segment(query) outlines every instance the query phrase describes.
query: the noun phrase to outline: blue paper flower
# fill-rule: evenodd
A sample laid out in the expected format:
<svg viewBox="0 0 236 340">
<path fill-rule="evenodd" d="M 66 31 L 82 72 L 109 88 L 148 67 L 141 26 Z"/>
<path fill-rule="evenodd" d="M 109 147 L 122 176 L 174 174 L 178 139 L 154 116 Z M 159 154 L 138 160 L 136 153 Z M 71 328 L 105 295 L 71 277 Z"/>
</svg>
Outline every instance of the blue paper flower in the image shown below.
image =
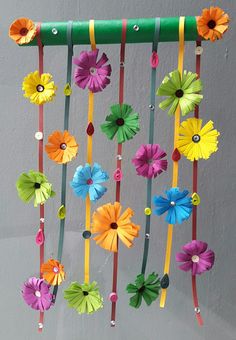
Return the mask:
<svg viewBox="0 0 236 340">
<path fill-rule="evenodd" d="M 186 220 L 190 217 L 192 210 L 192 201 L 191 197 L 187 197 L 190 191 L 186 190 L 182 192 L 176 187 L 166 191 L 167 198 L 160 196 L 154 196 L 154 204 L 156 208 L 154 211 L 155 214 L 159 216 L 168 211 L 165 221 L 171 224 L 177 224 L 175 223 L 181 224 L 185 220 Z"/>
<path fill-rule="evenodd" d="M 103 170 L 99 164 L 94 163 L 93 169 L 87 162 L 84 166 L 79 166 L 76 170 L 73 179 L 70 184 L 76 196 L 81 196 L 84 200 L 88 193 L 91 201 L 95 201 L 102 197 L 107 190 L 107 189 L 100 184 L 108 180 L 109 178 L 108 173 Z"/>
</svg>

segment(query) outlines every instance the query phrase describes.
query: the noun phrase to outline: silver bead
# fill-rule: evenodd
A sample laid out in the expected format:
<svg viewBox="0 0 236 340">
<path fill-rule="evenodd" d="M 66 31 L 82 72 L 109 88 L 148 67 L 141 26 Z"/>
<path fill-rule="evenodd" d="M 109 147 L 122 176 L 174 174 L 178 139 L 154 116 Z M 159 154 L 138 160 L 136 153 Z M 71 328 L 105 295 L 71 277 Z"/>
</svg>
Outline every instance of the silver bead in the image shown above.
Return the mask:
<svg viewBox="0 0 236 340">
<path fill-rule="evenodd" d="M 171 201 L 170 204 L 171 206 L 175 206 L 177 204 L 173 201 Z"/>
<path fill-rule="evenodd" d="M 200 308 L 199 307 L 195 307 L 194 309 L 195 313 L 199 314 L 200 312 Z"/>
<path fill-rule="evenodd" d="M 38 140 L 43 140 L 43 133 L 41 131 L 37 131 L 35 134 L 35 139 Z"/>
<path fill-rule="evenodd" d="M 154 111 L 155 107 L 154 105 L 150 104 L 149 106 L 150 110 Z"/>
<path fill-rule="evenodd" d="M 38 328 L 41 329 L 43 328 L 43 323 L 38 323 Z"/>
<path fill-rule="evenodd" d="M 119 154 L 116 156 L 117 160 L 122 160 L 122 156 Z"/>
<path fill-rule="evenodd" d="M 125 63 L 124 62 L 120 62 L 120 67 L 124 67 L 125 65 Z"/>
<path fill-rule="evenodd" d="M 115 321 L 113 320 L 112 319 L 110 323 L 113 328 L 115 325 Z"/>
<path fill-rule="evenodd" d="M 203 47 L 201 46 L 197 46 L 195 49 L 195 55 L 201 55 L 203 52 Z"/>
<path fill-rule="evenodd" d="M 59 34 L 58 33 L 58 31 L 55 27 L 53 28 L 52 29 L 52 33 L 55 35 Z"/>
<path fill-rule="evenodd" d="M 134 25 L 133 28 L 135 31 L 139 31 L 139 26 L 138 25 Z"/>
<path fill-rule="evenodd" d="M 40 222 L 43 223 L 45 222 L 45 219 L 44 218 L 40 218 Z"/>
<path fill-rule="evenodd" d="M 146 233 L 145 236 L 146 239 L 149 239 L 150 238 L 150 234 L 148 233 Z"/>
<path fill-rule="evenodd" d="M 196 134 L 192 136 L 192 140 L 194 143 L 198 143 L 200 141 L 201 137 L 197 134 Z"/>
</svg>

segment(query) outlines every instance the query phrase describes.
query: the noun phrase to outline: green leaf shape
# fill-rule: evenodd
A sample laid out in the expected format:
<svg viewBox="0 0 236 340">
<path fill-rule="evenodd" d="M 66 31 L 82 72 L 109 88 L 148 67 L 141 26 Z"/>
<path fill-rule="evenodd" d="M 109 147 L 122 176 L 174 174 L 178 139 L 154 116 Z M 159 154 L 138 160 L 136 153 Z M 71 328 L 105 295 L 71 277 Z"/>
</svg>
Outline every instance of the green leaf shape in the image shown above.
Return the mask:
<svg viewBox="0 0 236 340">
<path fill-rule="evenodd" d="M 130 299 L 129 305 L 132 307 L 136 308 L 136 309 L 140 307 L 142 302 L 142 298 L 143 298 L 147 305 L 151 305 L 153 301 L 154 301 L 158 298 L 160 291 L 161 288 L 160 279 L 157 274 L 153 272 L 153 273 L 149 274 L 146 280 L 145 279 L 144 274 L 138 274 L 135 280 L 135 284 L 131 283 L 127 285 L 126 289 L 128 293 L 133 294 L 134 294 Z"/>
<path fill-rule="evenodd" d="M 183 116 L 184 116 L 193 111 L 195 107 L 195 105 L 199 105 L 204 96 L 200 93 L 203 88 L 201 80 L 197 78 L 197 74 L 189 71 L 184 70 L 182 77 L 182 80 L 179 70 L 175 70 L 168 74 L 170 75 L 165 76 L 161 84 L 157 90 L 157 96 L 167 96 L 167 98 L 160 103 L 159 106 L 164 111 L 169 107 L 168 115 L 174 115 L 179 104 Z M 183 96 L 179 98 L 175 95 L 177 90 L 183 90 Z"/>
<path fill-rule="evenodd" d="M 46 176 L 43 173 L 32 170 L 31 170 L 27 173 L 22 173 L 19 177 L 16 183 L 16 187 L 18 192 L 19 197 L 23 202 L 28 203 L 33 199 L 34 199 L 34 207 L 36 207 L 40 204 L 44 204 L 46 200 L 50 198 L 51 197 L 55 196 L 55 192 L 52 189 L 52 184 L 49 183 Z"/>
<path fill-rule="evenodd" d="M 90 285 L 90 283 L 86 283 L 80 284 L 77 282 L 72 282 L 68 288 L 64 291 L 64 297 L 67 301 L 68 302 L 68 306 L 75 309 L 79 314 L 92 314 L 103 307 L 103 299 L 99 293 L 99 289 L 97 285 L 97 282 L 93 281 Z"/>
<path fill-rule="evenodd" d="M 140 129 L 139 122 L 139 113 L 133 112 L 133 108 L 127 104 L 116 104 L 109 107 L 112 113 L 105 118 L 105 123 L 101 124 L 101 128 L 102 132 L 106 134 L 107 138 L 111 140 L 117 135 L 117 143 L 123 143 L 133 138 Z M 118 125 L 117 122 L 118 119 L 123 119 L 124 123 L 123 125 Z"/>
</svg>

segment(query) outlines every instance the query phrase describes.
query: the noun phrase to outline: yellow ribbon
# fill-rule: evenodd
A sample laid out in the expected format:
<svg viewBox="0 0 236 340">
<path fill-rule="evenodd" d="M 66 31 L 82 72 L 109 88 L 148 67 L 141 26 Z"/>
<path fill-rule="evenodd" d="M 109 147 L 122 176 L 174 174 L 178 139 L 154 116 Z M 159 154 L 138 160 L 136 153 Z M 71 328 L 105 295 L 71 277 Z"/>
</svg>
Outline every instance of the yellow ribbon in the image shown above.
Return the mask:
<svg viewBox="0 0 236 340">
<path fill-rule="evenodd" d="M 90 239 L 86 239 L 85 242 L 85 248 L 84 269 L 84 282 L 89 284 L 90 278 Z M 85 209 L 86 207 L 85 226 L 86 230 L 90 231 L 91 227 L 91 204 L 90 200 L 89 195 L 87 195 Z M 88 124 L 93 122 L 94 100 L 94 93 L 90 91 L 89 90 L 88 105 Z M 92 50 L 96 49 L 95 35 L 94 24 L 94 20 L 90 20 L 89 25 L 89 30 L 90 42 Z M 92 150 L 93 146 L 92 141 L 92 136 L 87 135 L 87 163 L 92 164 Z"/>
<path fill-rule="evenodd" d="M 183 71 L 184 49 L 184 29 L 185 17 L 180 17 L 179 22 L 179 42 L 178 65 L 178 69 L 182 78 Z M 173 225 L 169 223 L 168 228 L 167 239 L 165 259 L 164 268 L 164 274 L 169 274 L 170 267 L 171 253 L 172 246 L 173 230 Z M 179 104 L 175 112 L 174 135 L 174 150 L 176 149 L 178 140 L 180 120 L 180 108 Z M 178 161 L 174 161 L 173 164 L 172 187 L 178 187 Z M 160 308 L 164 308 L 166 300 L 167 293 L 167 289 L 162 289 L 160 300 Z"/>
</svg>

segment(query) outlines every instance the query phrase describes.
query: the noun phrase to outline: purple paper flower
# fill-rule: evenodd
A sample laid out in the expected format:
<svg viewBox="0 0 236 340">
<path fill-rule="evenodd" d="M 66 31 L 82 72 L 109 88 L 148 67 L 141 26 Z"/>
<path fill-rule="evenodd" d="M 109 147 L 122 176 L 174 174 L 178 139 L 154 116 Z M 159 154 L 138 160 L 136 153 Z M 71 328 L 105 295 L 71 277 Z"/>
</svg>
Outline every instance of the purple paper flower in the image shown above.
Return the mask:
<svg viewBox="0 0 236 340">
<path fill-rule="evenodd" d="M 34 277 L 30 277 L 26 283 L 25 281 L 22 291 L 22 295 L 25 301 L 32 309 L 39 310 L 42 312 L 49 309 L 51 307 L 52 303 L 52 295 L 50 292 L 50 285 L 46 284 L 43 279 L 36 278 Z"/>
<path fill-rule="evenodd" d="M 205 272 L 206 271 L 211 269 L 214 263 L 215 255 L 213 251 L 209 249 L 210 250 L 207 250 L 208 244 L 202 241 L 194 240 L 182 246 L 182 251 L 183 249 L 184 253 L 177 253 L 176 256 L 176 261 L 179 262 L 184 262 L 183 264 L 178 267 L 182 270 L 187 271 L 192 270 L 192 275 L 201 274 Z"/>
<path fill-rule="evenodd" d="M 110 77 L 112 69 L 110 63 L 109 65 L 105 65 L 108 59 L 105 53 L 102 54 L 101 58 L 97 61 L 98 54 L 99 50 L 97 49 L 93 51 L 85 51 L 81 52 L 79 58 L 74 58 L 73 60 L 74 64 L 78 66 L 75 70 L 74 74 L 74 78 L 75 82 L 80 88 L 84 89 L 88 86 L 88 89 L 94 93 L 102 91 L 110 82 L 110 79 L 107 77 Z"/>
<path fill-rule="evenodd" d="M 165 151 L 162 150 L 158 144 L 142 144 L 138 150 L 137 151 L 134 158 L 133 157 L 132 162 L 135 166 L 137 174 L 147 178 L 151 178 L 155 177 L 160 174 L 167 169 L 168 161 L 163 159 L 166 155 Z"/>
</svg>

